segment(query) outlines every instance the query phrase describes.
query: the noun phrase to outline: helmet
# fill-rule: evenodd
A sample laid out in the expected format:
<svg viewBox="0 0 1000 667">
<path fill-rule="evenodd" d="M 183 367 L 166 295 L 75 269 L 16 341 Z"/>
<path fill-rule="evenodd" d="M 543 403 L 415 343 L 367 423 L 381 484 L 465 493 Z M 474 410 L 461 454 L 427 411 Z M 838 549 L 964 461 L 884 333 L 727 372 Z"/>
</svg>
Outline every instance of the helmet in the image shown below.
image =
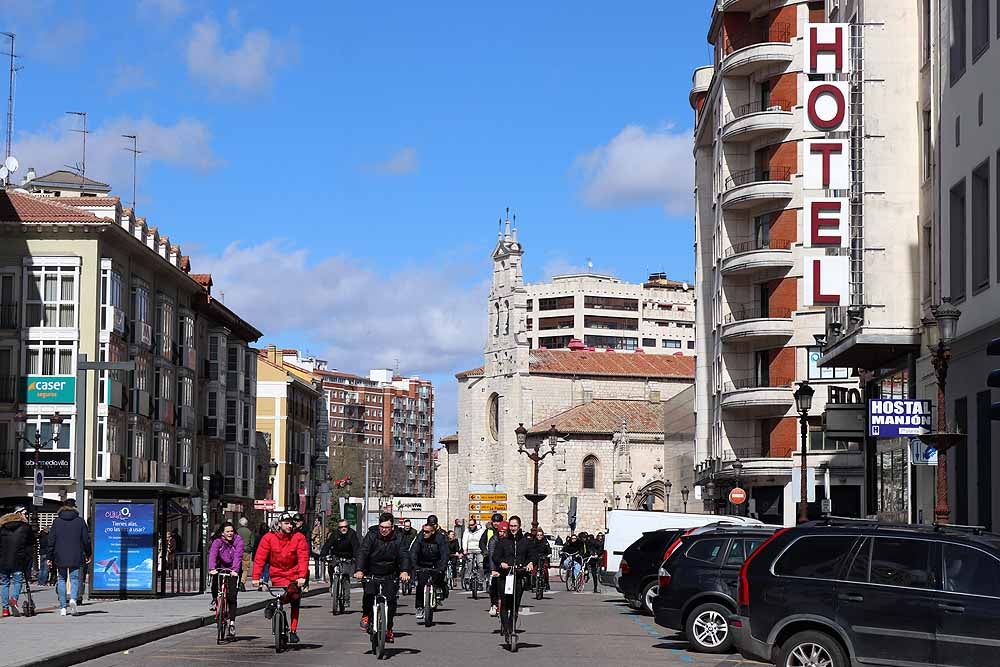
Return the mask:
<svg viewBox="0 0 1000 667">
<path fill-rule="evenodd" d="M 292 515 L 292 520 L 295 521 L 300 522 L 304 520 L 303 516 L 299 513 L 297 512 Z"/>
<path fill-rule="evenodd" d="M 432 514 L 427 517 L 427 523 L 433 526 L 437 526 L 438 524 L 438 518 L 436 515 Z"/>
<path fill-rule="evenodd" d="M 503 521 L 503 517 L 501 513 L 497 512 L 496 512 L 492 515 L 491 519 L 494 523 L 498 523 Z"/>
<path fill-rule="evenodd" d="M 279 523 L 285 521 L 295 521 L 295 515 L 288 512 L 284 512 L 279 516 L 278 521 Z"/>
</svg>

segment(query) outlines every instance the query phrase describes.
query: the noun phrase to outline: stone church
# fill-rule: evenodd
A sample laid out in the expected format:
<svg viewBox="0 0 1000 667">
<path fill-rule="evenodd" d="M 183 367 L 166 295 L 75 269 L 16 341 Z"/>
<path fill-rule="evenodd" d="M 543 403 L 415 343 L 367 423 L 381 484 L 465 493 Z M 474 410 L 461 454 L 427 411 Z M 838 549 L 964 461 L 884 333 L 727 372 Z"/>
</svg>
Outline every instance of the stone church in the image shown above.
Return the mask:
<svg viewBox="0 0 1000 667">
<path fill-rule="evenodd" d="M 574 340 L 570 349 L 530 349 L 526 334 L 530 311 L 522 273 L 523 246 L 517 241 L 517 231 L 508 220 L 493 253 L 493 277 L 488 302 L 488 329 L 483 366 L 458 373 L 458 433 L 443 439 L 437 454 L 435 493 L 449 523 L 490 514 L 486 506 L 470 506 L 470 494 L 485 493 L 496 503 L 506 494 L 506 515 L 519 514 L 527 525 L 531 521 L 532 505 L 523 496 L 533 488 L 533 463 L 519 449 L 515 431 L 522 423 L 527 431 L 527 450 L 549 452 L 539 469 L 539 493 L 548 495 L 539 505 L 539 522 L 547 532 L 563 536 L 570 531 L 571 509 L 576 508 L 576 531 L 597 532 L 605 527 L 605 510 L 620 507 L 662 509 L 672 486 L 674 495 L 669 509 L 681 511 L 681 485 L 693 486 L 693 403 L 694 357 L 689 357 L 588 349 Z"/>
</svg>

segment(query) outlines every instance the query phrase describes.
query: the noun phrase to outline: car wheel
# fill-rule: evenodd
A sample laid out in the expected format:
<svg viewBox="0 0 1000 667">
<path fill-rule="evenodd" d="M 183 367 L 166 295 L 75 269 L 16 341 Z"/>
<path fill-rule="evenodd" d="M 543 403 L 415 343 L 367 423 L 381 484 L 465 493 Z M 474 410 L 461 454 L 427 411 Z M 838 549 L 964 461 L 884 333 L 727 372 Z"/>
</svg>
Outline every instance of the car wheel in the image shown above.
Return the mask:
<svg viewBox="0 0 1000 667">
<path fill-rule="evenodd" d="M 847 667 L 848 663 L 844 650 L 838 642 L 831 636 L 822 632 L 814 631 L 804 631 L 794 635 L 782 644 L 777 663 L 780 667 Z"/>
<path fill-rule="evenodd" d="M 716 654 L 729 653 L 732 649 L 733 642 L 727 618 L 733 612 L 722 604 L 714 603 L 706 603 L 695 608 L 688 616 L 685 626 L 685 633 L 690 647 L 694 650 L 699 652 Z"/>
<path fill-rule="evenodd" d="M 658 581 L 652 581 L 643 588 L 640 600 L 641 602 L 641 611 L 648 615 L 653 615 L 653 601 L 658 593 Z"/>
</svg>

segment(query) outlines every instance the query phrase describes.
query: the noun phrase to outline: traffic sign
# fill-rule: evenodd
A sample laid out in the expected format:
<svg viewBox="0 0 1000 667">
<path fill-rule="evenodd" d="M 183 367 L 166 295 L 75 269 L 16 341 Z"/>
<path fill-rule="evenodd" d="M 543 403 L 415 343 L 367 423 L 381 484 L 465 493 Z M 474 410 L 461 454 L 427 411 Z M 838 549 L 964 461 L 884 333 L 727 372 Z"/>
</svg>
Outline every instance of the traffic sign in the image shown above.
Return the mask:
<svg viewBox="0 0 1000 667">
<path fill-rule="evenodd" d="M 272 499 L 266 499 L 262 500 L 254 500 L 254 509 L 258 510 L 262 510 L 273 511 L 276 506 L 276 501 Z"/>
<path fill-rule="evenodd" d="M 44 502 L 44 488 L 45 484 L 44 477 L 44 470 L 39 467 L 34 472 L 33 497 L 33 506 L 42 506 Z"/>
<path fill-rule="evenodd" d="M 506 493 L 469 493 L 469 502 L 502 502 L 506 503 L 508 497 Z"/>
<path fill-rule="evenodd" d="M 821 514 L 828 514 L 832 513 L 832 504 L 831 499 L 827 498 L 823 498 L 825 499 L 821 499 Z"/>
<path fill-rule="evenodd" d="M 470 503 L 469 507 L 470 511 L 487 512 L 491 512 L 495 511 L 506 512 L 508 507 L 506 503 Z"/>
<path fill-rule="evenodd" d="M 747 499 L 747 493 L 743 488 L 737 487 L 730 491 L 729 496 L 729 501 L 734 504 L 737 505 L 743 504 Z"/>
</svg>

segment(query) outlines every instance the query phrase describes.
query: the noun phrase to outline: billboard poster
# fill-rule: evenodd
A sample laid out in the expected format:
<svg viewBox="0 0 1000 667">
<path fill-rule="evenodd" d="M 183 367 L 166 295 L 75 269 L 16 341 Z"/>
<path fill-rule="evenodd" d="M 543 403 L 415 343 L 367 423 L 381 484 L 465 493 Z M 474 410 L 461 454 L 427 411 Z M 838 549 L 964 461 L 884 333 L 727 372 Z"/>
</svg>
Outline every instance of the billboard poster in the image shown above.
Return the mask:
<svg viewBox="0 0 1000 667">
<path fill-rule="evenodd" d="M 75 376 L 44 376 L 28 375 L 24 380 L 24 399 L 27 404 L 73 404 L 75 400 Z"/>
<path fill-rule="evenodd" d="M 155 575 L 156 519 L 156 501 L 113 502 L 95 502 L 94 511 L 93 567 L 92 588 L 95 592 L 115 592 L 154 593 Z"/>
<path fill-rule="evenodd" d="M 868 414 L 869 436 L 879 438 L 893 438 L 903 436 L 920 436 L 931 432 L 931 401 L 920 399 L 871 399 L 868 403 Z"/>
</svg>

